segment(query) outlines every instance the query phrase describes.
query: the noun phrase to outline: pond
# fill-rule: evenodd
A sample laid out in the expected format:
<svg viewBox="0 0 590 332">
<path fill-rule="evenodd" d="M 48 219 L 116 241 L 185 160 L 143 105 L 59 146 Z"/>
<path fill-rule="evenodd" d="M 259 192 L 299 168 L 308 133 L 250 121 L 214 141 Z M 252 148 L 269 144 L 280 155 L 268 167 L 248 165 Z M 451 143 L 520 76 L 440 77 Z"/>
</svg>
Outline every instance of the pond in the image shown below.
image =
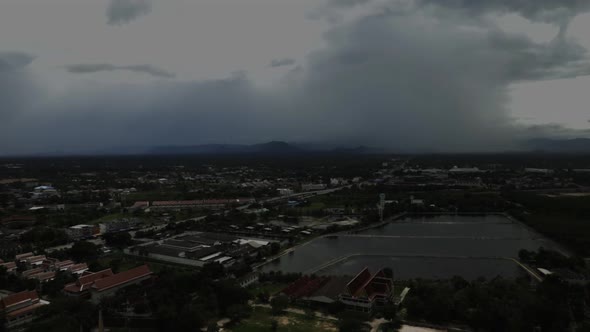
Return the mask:
<svg viewBox="0 0 590 332">
<path fill-rule="evenodd" d="M 554 243 L 528 228 L 501 215 L 464 216 L 460 215 L 438 215 L 434 216 L 413 216 L 394 221 L 381 227 L 363 231 L 359 233 L 319 238 L 296 248 L 293 253 L 287 254 L 262 267 L 262 271 L 279 270 L 285 272 L 296 272 L 335 275 L 354 275 L 366 265 L 374 270 L 387 267 L 392 268 L 397 279 L 419 278 L 447 278 L 457 275 L 467 279 L 482 277 L 491 278 L 496 276 L 513 277 L 524 274 L 522 270 L 511 258 L 517 258 L 519 249 L 535 250 L 539 248 L 558 249 Z"/>
</svg>

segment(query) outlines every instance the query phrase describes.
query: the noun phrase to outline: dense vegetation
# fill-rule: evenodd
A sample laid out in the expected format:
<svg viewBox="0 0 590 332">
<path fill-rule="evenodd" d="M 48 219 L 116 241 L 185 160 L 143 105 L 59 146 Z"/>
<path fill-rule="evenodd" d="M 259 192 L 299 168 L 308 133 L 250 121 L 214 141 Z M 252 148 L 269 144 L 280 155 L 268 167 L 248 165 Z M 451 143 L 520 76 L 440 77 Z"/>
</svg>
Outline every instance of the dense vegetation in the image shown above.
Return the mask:
<svg viewBox="0 0 590 332">
<path fill-rule="evenodd" d="M 411 291 L 405 301 L 408 319 L 418 321 L 425 320 L 432 323 L 443 324 L 455 323 L 466 324 L 477 330 L 488 331 L 532 331 L 538 328 L 542 331 L 566 331 L 573 324 L 584 327 L 584 301 L 590 300 L 589 294 L 590 288 L 565 283 L 555 278 L 548 278 L 531 291 L 529 281 L 523 280 L 513 281 L 499 278 L 488 281 L 481 280 L 469 282 L 457 277 L 447 281 L 431 281 L 417 280 L 410 283 Z"/>
<path fill-rule="evenodd" d="M 540 232 L 575 250 L 580 255 L 586 256 L 590 255 L 590 196 L 578 197 L 549 197 L 533 193 L 511 192 L 503 195 L 509 200 L 522 205 L 526 210 L 517 208 L 512 210 L 511 214 Z"/>
</svg>

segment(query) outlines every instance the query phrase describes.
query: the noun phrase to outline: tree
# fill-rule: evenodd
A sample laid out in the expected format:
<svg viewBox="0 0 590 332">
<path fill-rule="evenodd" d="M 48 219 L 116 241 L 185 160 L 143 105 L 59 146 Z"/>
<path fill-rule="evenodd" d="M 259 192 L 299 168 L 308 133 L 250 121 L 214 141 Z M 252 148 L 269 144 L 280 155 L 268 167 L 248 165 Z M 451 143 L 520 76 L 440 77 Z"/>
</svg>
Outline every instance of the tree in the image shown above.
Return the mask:
<svg viewBox="0 0 590 332">
<path fill-rule="evenodd" d="M 220 329 L 217 323 L 218 322 L 210 322 L 207 328 L 207 332 L 218 332 Z"/>
<path fill-rule="evenodd" d="M 225 274 L 225 269 L 223 265 L 219 263 L 215 262 L 211 262 L 204 265 L 201 271 L 201 274 L 206 278 L 212 279 L 213 280 L 218 279 L 224 276 Z"/>
<path fill-rule="evenodd" d="M 275 255 L 279 253 L 280 249 L 280 244 L 276 242 L 272 242 L 270 245 L 270 251 L 271 255 Z"/>
<path fill-rule="evenodd" d="M 250 293 L 245 289 L 236 284 L 234 280 L 222 280 L 224 281 L 217 282 L 213 284 L 213 295 L 217 298 L 219 311 L 223 314 L 227 314 L 228 309 L 233 306 L 238 305 L 246 305 L 250 299 Z"/>
<path fill-rule="evenodd" d="M 276 331 L 278 330 L 278 321 L 273 319 L 271 322 L 271 331 L 275 332 Z"/>
<path fill-rule="evenodd" d="M 250 316 L 251 312 L 251 307 L 246 304 L 234 304 L 227 308 L 226 314 L 231 321 L 232 319 L 232 322 L 238 322 Z"/>
<path fill-rule="evenodd" d="M 42 293 L 47 295 L 52 298 L 60 295 L 65 285 L 66 284 L 74 281 L 74 278 L 70 275 L 63 272 L 57 272 L 57 273 L 54 279 L 43 284 Z"/>
<path fill-rule="evenodd" d="M 525 263 L 530 261 L 531 259 L 532 254 L 534 254 L 527 250 L 523 249 L 521 249 L 518 253 L 519 259 Z"/>
<path fill-rule="evenodd" d="M 69 251 L 69 253 L 73 259 L 79 262 L 83 261 L 87 261 L 92 259 L 98 257 L 99 253 L 98 247 L 94 244 L 90 242 L 84 241 L 80 241 L 75 243 Z"/>
<path fill-rule="evenodd" d="M 387 304 L 383 309 L 383 317 L 388 320 L 392 321 L 396 319 L 397 313 L 396 306 L 392 304 Z"/>
<path fill-rule="evenodd" d="M 268 291 L 265 290 L 257 294 L 257 298 L 260 303 L 268 303 L 270 298 L 270 295 Z"/>
<path fill-rule="evenodd" d="M 363 313 L 352 312 L 348 312 L 342 315 L 339 320 L 338 327 L 339 327 L 339 331 L 344 332 L 355 332 L 362 331 L 366 330 L 366 323 L 365 325 L 366 318 Z"/>
<path fill-rule="evenodd" d="M 103 237 L 107 245 L 121 249 L 129 246 L 134 244 L 132 243 L 134 243 L 131 236 L 128 232 L 120 232 L 116 233 L 109 233 L 104 235 Z"/>
<path fill-rule="evenodd" d="M 68 297 L 54 299 L 49 305 L 41 307 L 38 312 L 38 320 L 30 326 L 29 331 L 49 332 L 56 331 L 77 332 L 81 330 L 88 331 L 95 326 L 97 314 L 97 310 L 95 306 L 89 302 Z"/>
<path fill-rule="evenodd" d="M 393 280 L 394 274 L 393 270 L 389 267 L 383 269 L 383 272 L 387 278 L 392 278 Z"/>
<path fill-rule="evenodd" d="M 289 302 L 289 300 L 287 296 L 281 294 L 276 296 L 272 298 L 270 302 L 271 306 L 271 310 L 274 315 L 278 315 L 282 313 L 288 306 Z"/>
</svg>

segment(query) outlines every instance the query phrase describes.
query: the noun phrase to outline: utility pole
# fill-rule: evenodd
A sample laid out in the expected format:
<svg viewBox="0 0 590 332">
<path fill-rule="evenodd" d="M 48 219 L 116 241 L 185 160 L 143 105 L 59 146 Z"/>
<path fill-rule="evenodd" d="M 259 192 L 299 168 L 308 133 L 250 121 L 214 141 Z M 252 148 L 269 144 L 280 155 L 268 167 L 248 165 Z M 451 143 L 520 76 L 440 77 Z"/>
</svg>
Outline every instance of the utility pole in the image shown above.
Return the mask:
<svg viewBox="0 0 590 332">
<path fill-rule="evenodd" d="M 379 194 L 380 200 L 377 206 L 378 207 L 380 222 L 383 222 L 384 216 L 385 198 L 385 194 L 383 193 Z"/>
<path fill-rule="evenodd" d="M 99 308 L 98 328 L 98 332 L 104 332 L 104 325 L 103 321 L 102 308 Z"/>
</svg>

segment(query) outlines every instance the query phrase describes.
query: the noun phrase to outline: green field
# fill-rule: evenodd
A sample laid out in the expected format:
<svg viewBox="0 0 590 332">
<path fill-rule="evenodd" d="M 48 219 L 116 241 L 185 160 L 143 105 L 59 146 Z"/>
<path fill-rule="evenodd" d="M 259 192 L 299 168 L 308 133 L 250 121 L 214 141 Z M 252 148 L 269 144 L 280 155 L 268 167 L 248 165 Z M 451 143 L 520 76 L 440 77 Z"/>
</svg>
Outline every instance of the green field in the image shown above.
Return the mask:
<svg viewBox="0 0 590 332">
<path fill-rule="evenodd" d="M 292 332 L 325 331 L 337 331 L 337 328 L 334 322 L 316 318 L 309 318 L 303 315 L 289 313 L 278 316 L 271 316 L 270 309 L 258 307 L 255 307 L 250 318 L 246 319 L 236 326 L 229 328 L 228 331 L 239 332 L 248 332 L 271 331 L 272 321 L 276 320 L 278 324 L 278 328 L 277 331 Z"/>
<path fill-rule="evenodd" d="M 261 293 L 266 292 L 270 295 L 274 295 L 275 294 L 282 290 L 290 284 L 288 283 L 267 283 L 263 284 L 258 284 L 256 287 L 248 288 L 248 291 L 254 296 Z"/>
</svg>

